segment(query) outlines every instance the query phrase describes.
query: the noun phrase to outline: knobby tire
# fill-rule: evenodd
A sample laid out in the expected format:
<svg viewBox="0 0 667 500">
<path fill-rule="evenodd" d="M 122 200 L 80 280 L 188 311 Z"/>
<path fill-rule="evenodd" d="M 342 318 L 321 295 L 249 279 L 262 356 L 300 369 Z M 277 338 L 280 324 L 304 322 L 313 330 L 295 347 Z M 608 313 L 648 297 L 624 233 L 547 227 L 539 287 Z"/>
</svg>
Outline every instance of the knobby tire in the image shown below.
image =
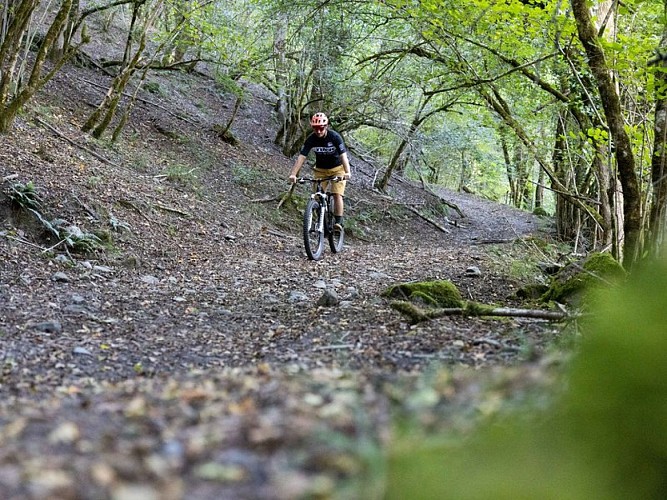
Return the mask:
<svg viewBox="0 0 667 500">
<path fill-rule="evenodd" d="M 304 214 L 303 228 L 304 244 L 307 255 L 312 260 L 318 260 L 322 257 L 324 250 L 324 234 L 318 231 L 318 223 L 321 209 L 320 205 L 317 201 L 310 199 L 307 204 Z"/>
<path fill-rule="evenodd" d="M 332 216 L 331 226 L 330 230 L 327 236 L 330 248 L 333 253 L 337 253 L 341 251 L 343 247 L 344 239 L 344 227 L 340 231 L 334 230 L 333 216 Z"/>
</svg>

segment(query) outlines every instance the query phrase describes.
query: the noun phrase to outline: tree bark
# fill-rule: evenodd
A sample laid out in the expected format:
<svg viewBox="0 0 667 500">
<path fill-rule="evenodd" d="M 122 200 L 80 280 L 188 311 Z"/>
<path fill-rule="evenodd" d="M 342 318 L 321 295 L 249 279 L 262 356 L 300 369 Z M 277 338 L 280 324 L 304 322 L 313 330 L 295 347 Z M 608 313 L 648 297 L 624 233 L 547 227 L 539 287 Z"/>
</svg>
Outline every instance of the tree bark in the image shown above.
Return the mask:
<svg viewBox="0 0 667 500">
<path fill-rule="evenodd" d="M 667 156 L 665 149 L 667 142 L 667 90 L 667 62 L 663 59 L 652 61 L 657 65 L 654 73 L 656 93 L 655 98 L 654 141 L 651 165 L 652 189 L 652 204 L 649 219 L 650 249 L 652 254 L 657 254 L 663 251 L 667 211 L 667 170 L 666 166 Z M 667 25 L 658 48 L 658 53 L 663 53 L 667 48 Z"/>
<path fill-rule="evenodd" d="M 39 2 L 35 0 L 24 0 L 15 6 L 15 13 L 7 18 L 8 22 L 7 30 L 0 39 L 0 134 L 8 131 L 21 108 L 47 83 L 73 53 L 69 48 L 55 63 L 52 70 L 43 75 L 44 66 L 48 54 L 59 38 L 69 15 L 73 0 L 63 0 L 37 50 L 30 73 L 27 77 L 15 68 L 24 38 L 32 38 L 29 32 L 32 28 L 32 15 Z M 13 94 L 10 89 L 15 86 Z"/>
<path fill-rule="evenodd" d="M 586 0 L 570 0 L 577 27 L 578 36 L 587 54 L 591 71 L 594 75 L 615 150 L 615 156 L 620 180 L 623 191 L 624 235 L 625 239 L 623 247 L 623 263 L 626 268 L 631 268 L 638 258 L 641 248 L 641 224 L 640 195 L 633 152 L 629 138 L 625 130 L 620 100 L 618 93 L 605 58 L 604 52 L 598 42 L 598 36 L 593 23 Z"/>
</svg>

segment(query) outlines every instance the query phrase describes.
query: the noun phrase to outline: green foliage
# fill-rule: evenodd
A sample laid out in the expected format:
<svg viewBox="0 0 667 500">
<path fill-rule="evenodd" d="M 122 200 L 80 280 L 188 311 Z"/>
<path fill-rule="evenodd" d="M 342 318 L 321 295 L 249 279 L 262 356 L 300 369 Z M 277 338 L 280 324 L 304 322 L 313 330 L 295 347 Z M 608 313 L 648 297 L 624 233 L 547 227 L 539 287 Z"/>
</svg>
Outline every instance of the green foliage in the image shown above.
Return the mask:
<svg viewBox="0 0 667 500">
<path fill-rule="evenodd" d="M 395 445 L 389 461 L 387 498 L 439 498 L 443 499 L 526 498 L 611 499 L 644 498 L 661 498 L 667 490 L 667 393 L 667 336 L 663 330 L 667 320 L 667 265 L 655 262 L 633 276 L 625 288 L 605 290 L 585 330 L 580 349 L 567 375 L 568 390 L 545 409 L 526 405 L 496 416 L 480 426 L 467 437 L 448 434 L 429 437 L 429 442 L 402 441 Z"/>
<path fill-rule="evenodd" d="M 262 181 L 263 177 L 262 172 L 258 169 L 250 166 L 239 164 L 233 164 L 232 169 L 232 177 L 234 182 L 239 185 L 245 187 L 253 186 Z"/>
<path fill-rule="evenodd" d="M 8 196 L 12 203 L 24 209 L 40 210 L 41 208 L 42 200 L 37 192 L 34 182 L 30 181 L 25 184 L 18 182 L 11 185 L 10 184 Z"/>
<path fill-rule="evenodd" d="M 181 164 L 176 164 L 168 167 L 165 172 L 166 178 L 171 181 L 180 183 L 184 185 L 188 185 L 193 186 L 198 180 L 196 168 Z"/>
<path fill-rule="evenodd" d="M 77 226 L 69 224 L 65 220 L 57 218 L 50 220 L 46 218 L 38 211 L 33 209 L 29 209 L 40 222 L 45 229 L 58 239 L 58 244 L 63 243 L 74 251 L 83 254 L 90 253 L 104 248 L 104 243 L 98 236 L 92 233 L 84 232 Z"/>
<path fill-rule="evenodd" d="M 15 183 L 10 186 L 8 196 L 12 203 L 21 208 L 33 214 L 42 227 L 58 239 L 59 243 L 63 243 L 74 251 L 81 253 L 88 253 L 104 248 L 102 240 L 96 235 L 92 233 L 86 233 L 76 226 L 68 223 L 62 219 L 57 218 L 50 220 L 42 214 L 42 207 L 43 199 L 37 194 L 37 189 L 32 181 L 25 184 L 21 183 Z"/>
<path fill-rule="evenodd" d="M 144 86 L 145 90 L 153 94 L 159 95 L 163 95 L 164 93 L 159 83 L 150 81 L 144 84 Z"/>
<path fill-rule="evenodd" d="M 608 253 L 593 253 L 587 257 L 583 264 L 577 263 L 567 266 L 555 276 L 548 291 L 541 299 L 546 302 L 552 300 L 557 302 L 568 303 L 579 305 L 592 297 L 590 293 L 597 289 L 616 285 L 626 279 L 627 275 L 622 266 Z"/>
<path fill-rule="evenodd" d="M 552 242 L 550 239 L 534 235 L 528 238 L 516 239 L 512 245 L 490 245 L 485 249 L 489 259 L 489 267 L 494 271 L 507 275 L 522 284 L 531 284 L 537 281 L 542 282 L 543 278 L 539 265 L 546 262 L 557 262 L 563 253 L 568 253 L 572 250 L 566 245 Z"/>
</svg>

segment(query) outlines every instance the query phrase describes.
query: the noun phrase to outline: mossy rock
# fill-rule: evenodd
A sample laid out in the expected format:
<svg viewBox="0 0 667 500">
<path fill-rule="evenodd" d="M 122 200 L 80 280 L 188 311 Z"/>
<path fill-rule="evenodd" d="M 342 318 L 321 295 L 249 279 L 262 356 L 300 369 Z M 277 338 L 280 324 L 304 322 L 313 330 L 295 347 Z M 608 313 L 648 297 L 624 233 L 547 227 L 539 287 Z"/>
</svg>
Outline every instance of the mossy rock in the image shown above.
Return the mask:
<svg viewBox="0 0 667 500">
<path fill-rule="evenodd" d="M 627 274 L 619 262 L 614 259 L 609 253 L 592 253 L 585 260 L 570 264 L 562 269 L 554 278 L 548 290 L 541 298 L 542 302 L 554 301 L 579 306 L 590 299 L 590 292 L 621 283 L 626 280 Z"/>
<path fill-rule="evenodd" d="M 431 307 L 448 308 L 460 308 L 465 305 L 460 292 L 454 284 L 446 280 L 436 280 L 434 281 L 427 281 L 397 284 L 390 287 L 382 294 L 385 297 L 400 300 L 408 301 L 419 304 L 424 304 Z"/>
<path fill-rule="evenodd" d="M 535 300 L 540 299 L 543 295 L 549 291 L 549 287 L 542 284 L 536 283 L 526 285 L 518 289 L 515 294 L 516 298 L 523 300 Z"/>
</svg>

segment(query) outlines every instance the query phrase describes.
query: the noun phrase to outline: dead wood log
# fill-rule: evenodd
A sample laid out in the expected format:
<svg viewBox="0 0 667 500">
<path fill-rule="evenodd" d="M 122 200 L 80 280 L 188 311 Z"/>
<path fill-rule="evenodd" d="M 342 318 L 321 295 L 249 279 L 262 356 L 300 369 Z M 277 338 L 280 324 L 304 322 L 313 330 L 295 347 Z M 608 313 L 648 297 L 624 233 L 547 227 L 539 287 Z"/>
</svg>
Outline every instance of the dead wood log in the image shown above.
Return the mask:
<svg viewBox="0 0 667 500">
<path fill-rule="evenodd" d="M 201 125 L 185 116 L 178 114 L 159 104 L 150 100 L 129 94 L 125 92 L 122 92 L 121 95 L 128 98 L 133 98 L 137 101 L 157 108 L 174 117 L 191 124 L 197 126 Z M 107 89 L 108 87 L 101 85 L 89 80 L 81 78 L 82 81 L 92 86 L 97 87 L 101 89 Z"/>
<path fill-rule="evenodd" d="M 106 164 L 118 167 L 120 167 L 111 161 L 86 147 L 69 138 L 63 134 L 54 127 L 46 122 L 37 117 L 34 119 L 40 124 L 48 128 L 52 132 L 59 137 L 63 139 L 72 145 L 90 154 L 97 159 Z"/>
<path fill-rule="evenodd" d="M 175 208 L 170 207 L 156 202 L 154 206 L 164 211 L 165 211 L 177 214 L 187 218 L 192 218 L 191 214 L 180 210 Z"/>
<path fill-rule="evenodd" d="M 468 316 L 485 317 L 489 316 L 506 317 L 518 317 L 556 321 L 571 319 L 579 316 L 576 314 L 568 313 L 564 311 L 551 311 L 535 309 L 509 308 L 495 308 L 473 304 L 460 308 L 445 308 L 423 309 L 407 301 L 395 301 L 391 303 L 391 307 L 400 312 L 409 318 L 413 324 L 443 317 L 450 316 Z"/>
<path fill-rule="evenodd" d="M 418 170 L 417 172 L 419 176 L 422 185 L 422 189 L 438 199 L 441 202 L 453 209 L 458 213 L 461 218 L 466 217 L 457 205 L 446 200 L 430 188 L 428 184 L 423 177 L 422 173 Z"/>
<path fill-rule="evenodd" d="M 283 196 L 285 195 L 281 195 L 277 196 L 268 196 L 263 198 L 259 198 L 251 199 L 250 202 L 253 203 L 266 203 L 276 201 L 282 201 Z"/>
<path fill-rule="evenodd" d="M 291 187 L 290 188 L 287 193 L 284 194 L 282 198 L 278 204 L 276 208 L 279 209 L 283 206 L 282 205 L 290 199 L 293 192 L 296 186 L 296 183 L 292 183 Z"/>
<path fill-rule="evenodd" d="M 432 225 L 441 231 L 448 234 L 450 233 L 450 231 L 439 224 L 437 222 L 422 214 L 415 208 L 411 206 L 407 205 L 406 208 L 420 217 L 424 220 Z"/>
</svg>

